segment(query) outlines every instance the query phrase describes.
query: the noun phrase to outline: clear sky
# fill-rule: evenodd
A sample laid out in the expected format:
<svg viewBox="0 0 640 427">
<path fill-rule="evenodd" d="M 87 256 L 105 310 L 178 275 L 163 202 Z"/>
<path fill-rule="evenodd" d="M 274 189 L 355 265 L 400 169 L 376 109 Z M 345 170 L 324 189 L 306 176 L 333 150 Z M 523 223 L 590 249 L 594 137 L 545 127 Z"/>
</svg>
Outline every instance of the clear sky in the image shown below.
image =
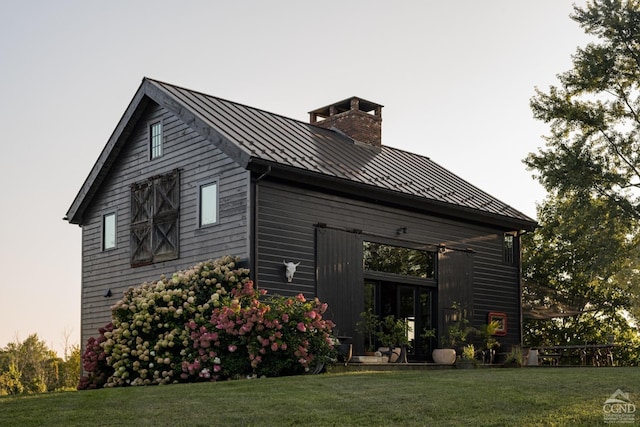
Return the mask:
<svg viewBox="0 0 640 427">
<path fill-rule="evenodd" d="M 301 120 L 308 120 L 308 111 L 355 95 L 383 105 L 383 144 L 425 155 L 496 197 L 534 218 L 545 193 L 521 162 L 526 155 L 543 145 L 547 126 L 534 120 L 528 104 L 536 86 L 545 89 L 556 82 L 556 74 L 571 68 L 571 55 L 589 40 L 571 18 L 572 0 L 443 0 L 202 1 L 128 0 L 90 1 L 0 0 L 0 234 L 0 347 L 35 333 L 61 355 L 65 335 L 71 344 L 80 343 L 81 229 L 62 220 L 73 200 L 144 76 L 154 78 Z"/>
</svg>

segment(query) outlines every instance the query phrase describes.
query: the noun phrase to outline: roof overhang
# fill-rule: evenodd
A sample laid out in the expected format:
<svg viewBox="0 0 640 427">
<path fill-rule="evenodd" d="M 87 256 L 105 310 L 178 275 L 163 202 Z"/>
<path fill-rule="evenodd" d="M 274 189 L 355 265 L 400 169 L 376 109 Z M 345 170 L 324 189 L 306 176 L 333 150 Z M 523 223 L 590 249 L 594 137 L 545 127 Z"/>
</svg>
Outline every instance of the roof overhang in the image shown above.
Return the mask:
<svg viewBox="0 0 640 427">
<path fill-rule="evenodd" d="M 168 93 L 153 80 L 144 78 L 136 93 L 124 113 L 70 207 L 64 219 L 73 224 L 82 225 L 84 212 L 89 205 L 108 173 L 149 102 L 154 102 L 170 111 L 243 167 L 247 168 L 251 156 L 221 132 L 210 126 L 202 116 L 198 114 L 196 109 L 182 103 Z"/>
<path fill-rule="evenodd" d="M 508 216 L 499 215 L 444 202 L 411 195 L 404 193 L 329 175 L 267 161 L 257 158 L 252 158 L 247 168 L 258 174 L 293 182 L 306 186 L 310 186 L 334 192 L 338 191 L 343 194 L 376 201 L 415 211 L 453 218 L 482 225 L 488 225 L 508 231 L 533 231 L 538 225 L 536 221 L 528 221 Z"/>
<path fill-rule="evenodd" d="M 128 137 L 148 103 L 148 98 L 146 95 L 144 79 L 143 82 L 139 88 L 128 106 L 98 158 L 66 214 L 64 219 L 73 224 L 82 224 L 82 219 L 84 212 L 98 188 L 107 175 L 110 168 L 116 159 L 124 144 L 122 142 Z"/>
</svg>

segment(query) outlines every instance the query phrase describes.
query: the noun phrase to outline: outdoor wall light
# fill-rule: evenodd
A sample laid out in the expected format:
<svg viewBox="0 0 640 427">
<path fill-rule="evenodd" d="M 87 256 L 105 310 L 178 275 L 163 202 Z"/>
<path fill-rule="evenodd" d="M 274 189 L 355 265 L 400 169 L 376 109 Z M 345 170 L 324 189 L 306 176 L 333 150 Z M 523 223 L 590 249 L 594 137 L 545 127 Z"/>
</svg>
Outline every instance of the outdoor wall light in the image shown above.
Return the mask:
<svg viewBox="0 0 640 427">
<path fill-rule="evenodd" d="M 104 294 L 104 297 L 107 298 L 112 296 L 112 292 L 110 288 L 108 288 Z"/>
</svg>

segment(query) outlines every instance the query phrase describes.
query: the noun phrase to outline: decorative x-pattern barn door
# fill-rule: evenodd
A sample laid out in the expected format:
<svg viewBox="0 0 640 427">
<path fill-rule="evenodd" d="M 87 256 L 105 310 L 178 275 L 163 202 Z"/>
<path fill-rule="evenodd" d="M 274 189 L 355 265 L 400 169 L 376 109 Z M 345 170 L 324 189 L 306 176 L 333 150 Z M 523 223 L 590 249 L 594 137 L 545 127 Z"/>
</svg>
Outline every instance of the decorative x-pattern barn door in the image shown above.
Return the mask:
<svg viewBox="0 0 640 427">
<path fill-rule="evenodd" d="M 179 180 L 179 171 L 175 170 L 167 174 L 154 177 L 140 183 L 133 184 L 131 188 L 131 266 L 137 266 L 174 259 L 178 258 L 179 196 L 180 189 Z"/>
</svg>

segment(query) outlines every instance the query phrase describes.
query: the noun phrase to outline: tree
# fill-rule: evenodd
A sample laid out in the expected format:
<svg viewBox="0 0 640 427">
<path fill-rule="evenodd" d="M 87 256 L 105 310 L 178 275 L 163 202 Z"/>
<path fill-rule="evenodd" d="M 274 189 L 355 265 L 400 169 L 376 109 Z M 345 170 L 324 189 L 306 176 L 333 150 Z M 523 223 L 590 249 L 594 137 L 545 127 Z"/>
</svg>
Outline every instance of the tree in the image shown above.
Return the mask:
<svg viewBox="0 0 640 427">
<path fill-rule="evenodd" d="M 59 384 L 58 388 L 65 389 L 75 389 L 78 387 L 82 370 L 82 354 L 79 344 L 70 344 L 71 336 L 71 332 L 65 329 L 62 335 L 64 348 L 63 360 L 61 361 L 59 369 Z"/>
<path fill-rule="evenodd" d="M 68 389 L 76 389 L 79 383 L 81 375 L 81 369 L 82 363 L 80 346 L 77 344 L 67 348 L 63 361 L 60 365 L 59 374 L 59 388 Z"/>
<path fill-rule="evenodd" d="M 0 374 L 0 395 L 15 395 L 23 393 L 24 388 L 20 380 L 21 373 L 16 367 L 15 363 L 11 362 L 8 366 L 7 370 L 1 373 Z"/>
<path fill-rule="evenodd" d="M 594 196 L 609 204 L 617 206 L 625 217 L 636 220 L 640 217 L 640 97 L 640 3 L 636 0 L 593 0 L 583 9 L 575 6 L 573 18 L 587 33 L 596 37 L 600 43 L 590 43 L 584 48 L 578 48 L 573 58 L 573 69 L 559 75 L 560 88 L 553 86 L 546 93 L 537 89 L 531 103 L 534 117 L 551 125 L 551 135 L 546 138 L 547 149 L 529 155 L 525 161 L 548 191 L 557 191 L 560 196 L 571 193 Z"/>
<path fill-rule="evenodd" d="M 58 372 L 59 359 L 54 351 L 50 350 L 45 343 L 38 338 L 37 334 L 32 334 L 16 347 L 16 357 L 15 362 L 18 368 L 22 373 L 21 380 L 25 388 L 25 392 L 32 393 L 38 393 L 47 391 L 51 391 L 57 388 L 59 379 Z"/>
<path fill-rule="evenodd" d="M 19 379 L 22 385 L 24 393 L 38 393 L 55 390 L 60 387 L 59 367 L 62 360 L 39 339 L 37 334 L 33 334 L 21 343 L 19 342 L 9 343 L 2 353 L 0 360 L 0 372 L 17 372 L 20 374 Z M 12 371 L 12 365 L 16 368 Z"/>
<path fill-rule="evenodd" d="M 540 229 L 524 238 L 525 308 L 547 312 L 547 321 L 525 322 L 525 338 L 531 344 L 544 339 L 564 342 L 603 339 L 602 335 L 615 332 L 637 342 L 638 336 L 632 324 L 640 315 L 640 261 L 637 254 L 640 241 L 640 22 L 640 2 L 633 0 L 592 0 L 583 8 L 575 7 L 572 17 L 595 41 L 578 50 L 573 57 L 573 69 L 558 75 L 560 87 L 551 86 L 547 93 L 538 89 L 530 104 L 535 118 L 550 124 L 550 135 L 546 137 L 546 147 L 526 157 L 525 162 L 550 194 L 539 208 Z"/>
<path fill-rule="evenodd" d="M 619 213 L 619 209 L 597 199 L 566 196 L 562 198 L 549 196 L 538 212 L 541 227 L 534 232 L 523 236 L 524 308 L 525 315 L 524 332 L 526 345 L 534 345 L 567 343 L 579 345 L 587 342 L 606 343 L 611 335 L 615 336 L 617 341 L 627 343 L 627 347 L 637 347 L 639 343 L 637 331 L 629 322 L 636 313 L 638 293 L 634 291 L 639 278 L 638 239 L 633 237 L 629 222 Z M 632 356 L 628 350 L 621 348 L 615 359 L 629 363 L 636 363 L 637 356 Z"/>
<path fill-rule="evenodd" d="M 70 345 L 68 340 L 69 334 L 65 332 L 64 358 L 61 358 L 34 334 L 22 342 L 17 341 L 8 344 L 4 349 L 0 349 L 0 395 L 5 394 L 38 393 L 49 391 L 69 389 L 76 389 L 79 383 L 81 370 L 81 353 L 79 345 Z"/>
</svg>

